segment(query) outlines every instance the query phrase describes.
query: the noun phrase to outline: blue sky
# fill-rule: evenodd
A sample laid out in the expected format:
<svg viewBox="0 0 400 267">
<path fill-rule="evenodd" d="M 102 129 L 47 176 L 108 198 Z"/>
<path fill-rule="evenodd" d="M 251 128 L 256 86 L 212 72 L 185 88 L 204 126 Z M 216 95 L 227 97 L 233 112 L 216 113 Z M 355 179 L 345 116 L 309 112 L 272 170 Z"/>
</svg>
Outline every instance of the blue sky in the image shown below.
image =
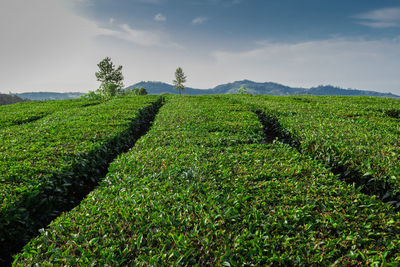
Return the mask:
<svg viewBox="0 0 400 267">
<path fill-rule="evenodd" d="M 83 13 L 98 21 L 108 23 L 110 16 L 122 23 L 126 23 L 137 27 L 155 29 L 166 31 L 176 37 L 185 36 L 199 40 L 198 35 L 208 36 L 221 41 L 244 41 L 266 39 L 281 41 L 303 41 L 311 39 L 322 39 L 331 37 L 332 35 L 351 36 L 357 35 L 372 38 L 392 37 L 400 33 L 398 27 L 390 27 L 391 25 L 374 26 L 374 22 L 384 21 L 385 14 L 391 14 L 389 9 L 400 8 L 400 1 L 370 0 L 307 0 L 303 1 L 295 0 L 191 0 L 184 1 L 168 0 L 116 1 L 100 0 L 81 9 Z M 399 10 L 394 20 L 396 26 L 399 21 Z M 372 14 L 379 10 L 383 12 L 381 16 Z M 158 19 L 153 19 L 159 13 Z M 371 23 L 369 27 L 367 23 Z"/>
<path fill-rule="evenodd" d="M 3 39 L 0 45 L 0 92 L 45 91 L 86 91 L 96 89 L 99 85 L 94 76 L 99 60 L 109 55 L 117 65 L 123 65 L 126 86 L 144 80 L 161 81 L 171 83 L 176 67 L 181 66 L 188 77 L 187 86 L 199 88 L 210 88 L 222 83 L 245 79 L 262 82 L 271 81 L 293 86 L 309 87 L 324 84 L 331 84 L 343 87 L 386 92 L 400 93 L 400 0 L 394 0 L 228 0 L 34 0 L 3 0 L 0 4 L 0 27 Z"/>
</svg>

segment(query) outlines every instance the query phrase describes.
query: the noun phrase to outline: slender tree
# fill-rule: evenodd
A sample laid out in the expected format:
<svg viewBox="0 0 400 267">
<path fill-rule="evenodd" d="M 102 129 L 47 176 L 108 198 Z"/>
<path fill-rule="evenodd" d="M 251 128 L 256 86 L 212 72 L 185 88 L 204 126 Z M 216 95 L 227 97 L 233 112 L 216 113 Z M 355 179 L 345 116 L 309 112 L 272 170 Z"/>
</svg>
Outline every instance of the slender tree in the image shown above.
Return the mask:
<svg viewBox="0 0 400 267">
<path fill-rule="evenodd" d="M 97 80 L 101 82 L 99 90 L 104 96 L 113 96 L 122 89 L 123 85 L 123 80 L 124 78 L 122 72 L 122 65 L 116 68 L 109 57 L 104 58 L 98 65 L 99 71 L 95 73 Z"/>
<path fill-rule="evenodd" d="M 174 86 L 175 84 L 175 89 L 178 90 L 180 95 L 182 94 L 180 93 L 184 90 L 184 86 L 183 83 L 185 83 L 187 77 L 185 76 L 181 67 L 179 67 L 176 69 L 175 76 L 175 80 L 173 80 Z"/>
</svg>

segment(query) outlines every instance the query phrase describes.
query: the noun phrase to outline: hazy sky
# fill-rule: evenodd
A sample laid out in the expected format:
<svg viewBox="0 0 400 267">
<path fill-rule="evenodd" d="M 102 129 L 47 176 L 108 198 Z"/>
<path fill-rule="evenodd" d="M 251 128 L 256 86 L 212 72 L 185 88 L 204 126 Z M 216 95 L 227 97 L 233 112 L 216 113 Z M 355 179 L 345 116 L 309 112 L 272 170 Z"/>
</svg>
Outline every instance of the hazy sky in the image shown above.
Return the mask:
<svg viewBox="0 0 400 267">
<path fill-rule="evenodd" d="M 211 0 L 0 0 L 0 92 L 53 91 L 82 91 L 95 90 L 99 85 L 94 74 L 97 70 L 97 63 L 108 55 L 116 65 L 122 65 L 126 86 L 142 81 L 159 81 L 171 83 L 176 67 L 181 66 L 188 77 L 187 86 L 198 88 L 210 88 L 222 83 L 245 79 L 262 82 L 270 81 L 292 86 L 310 87 L 322 84 L 400 94 L 400 0 Z"/>
</svg>

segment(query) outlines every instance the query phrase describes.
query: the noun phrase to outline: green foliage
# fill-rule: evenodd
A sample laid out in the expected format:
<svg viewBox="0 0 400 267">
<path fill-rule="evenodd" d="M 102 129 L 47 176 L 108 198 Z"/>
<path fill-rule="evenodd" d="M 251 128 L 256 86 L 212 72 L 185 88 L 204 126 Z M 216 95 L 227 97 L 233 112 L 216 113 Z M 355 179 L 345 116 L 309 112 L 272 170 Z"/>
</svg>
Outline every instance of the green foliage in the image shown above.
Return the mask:
<svg viewBox="0 0 400 267">
<path fill-rule="evenodd" d="M 400 130 L 400 125 L 396 117 L 397 112 L 400 108 L 400 100 L 396 99 L 365 97 L 302 96 L 287 97 L 261 96 L 256 98 L 242 98 L 245 102 L 255 105 L 257 109 L 261 109 L 269 116 L 272 121 L 279 121 L 280 129 L 274 129 L 279 132 L 284 130 L 299 143 L 298 149 L 305 153 L 309 153 L 312 157 L 321 161 L 350 183 L 354 183 L 361 188 L 363 192 L 376 195 L 400 208 L 400 167 L 398 137 Z"/>
<path fill-rule="evenodd" d="M 386 109 L 385 114 L 391 117 L 399 119 L 400 117 L 400 109 L 389 109 L 391 110 L 387 110 Z"/>
<path fill-rule="evenodd" d="M 114 84 L 110 83 L 104 84 L 106 83 L 102 83 L 100 87 L 100 88 L 95 91 L 91 91 L 88 93 L 81 96 L 80 98 L 91 100 L 103 101 L 108 100 L 118 95 L 125 95 L 127 94 L 120 89 Z"/>
<path fill-rule="evenodd" d="M 142 87 L 138 89 L 137 94 L 138 95 L 147 95 L 148 93 L 146 89 Z"/>
<path fill-rule="evenodd" d="M 110 98 L 115 96 L 121 92 L 121 89 L 116 84 L 112 83 L 102 83 L 99 89 L 99 93 L 106 98 Z"/>
<path fill-rule="evenodd" d="M 147 95 L 148 93 L 146 89 L 142 87 L 138 88 L 135 88 L 131 90 L 126 90 L 125 94 L 126 92 L 126 94 L 139 95 Z"/>
<path fill-rule="evenodd" d="M 104 58 L 98 65 L 99 71 L 95 73 L 97 80 L 101 82 L 100 86 L 96 93 L 92 93 L 88 96 L 91 100 L 97 98 L 96 94 L 98 94 L 107 99 L 115 96 L 120 93 L 123 86 L 123 80 L 124 78 L 122 72 L 122 65 L 116 68 L 109 57 Z"/>
<path fill-rule="evenodd" d="M 4 106 L 0 106 L 0 129 L 5 127 L 23 124 L 35 121 L 53 113 L 59 111 L 66 110 L 74 108 L 79 108 L 91 105 L 99 104 L 99 101 L 90 101 L 79 99 L 73 99 L 69 100 L 64 100 L 42 101 L 34 101 L 19 103 L 11 105 Z"/>
<path fill-rule="evenodd" d="M 183 83 L 185 83 L 187 78 L 183 72 L 182 68 L 180 67 L 179 66 L 176 70 L 175 75 L 175 80 L 173 80 L 173 84 L 175 85 L 175 89 L 178 90 L 180 95 L 182 94 L 180 93 L 184 90 L 184 86 Z"/>
<path fill-rule="evenodd" d="M 96 183 L 101 171 L 107 168 L 108 163 L 119 153 L 128 149 L 136 138 L 143 132 L 143 128 L 155 113 L 155 107 L 160 104 L 159 98 L 154 96 L 140 97 L 127 97 L 113 99 L 98 105 L 92 105 L 93 102 L 80 100 L 74 102 L 86 103 L 86 107 L 65 109 L 48 115 L 40 120 L 15 126 L 10 126 L 0 130 L 0 149 L 1 153 L 0 170 L 1 183 L 0 194 L 1 205 L 0 212 L 0 260 L 6 254 L 27 241 L 29 237 L 36 234 L 38 227 L 43 227 L 47 220 L 62 210 L 90 184 Z M 63 103 L 68 101 L 56 101 Z"/>
<path fill-rule="evenodd" d="M 238 89 L 238 94 L 247 94 L 248 93 L 248 89 L 246 88 L 240 87 L 242 88 Z"/>
<path fill-rule="evenodd" d="M 400 260 L 400 214 L 390 206 L 373 197 L 361 194 L 359 190 L 341 181 L 320 163 L 285 144 L 276 141 L 266 144 L 263 133 L 263 126 L 250 106 L 242 103 L 251 99 L 244 96 L 222 96 L 182 97 L 168 96 L 166 104 L 161 108 L 150 131 L 137 142 L 135 147 L 112 163 L 106 178 L 78 207 L 56 219 L 36 238 L 32 240 L 16 258 L 15 265 L 107 265 L 114 266 L 159 265 L 266 266 L 273 265 L 282 266 L 377 265 L 396 265 Z M 259 97 L 260 104 L 270 103 Z"/>
<path fill-rule="evenodd" d="M 97 91 L 98 92 L 93 91 L 89 91 L 88 93 L 81 96 L 80 98 L 83 99 L 91 100 L 95 100 L 99 101 L 104 99 L 104 97 Z"/>
<path fill-rule="evenodd" d="M 113 84 L 119 89 L 123 87 L 123 82 L 122 82 L 124 78 L 122 74 L 122 66 L 119 66 L 117 69 L 109 57 L 107 57 L 101 61 L 98 65 L 99 69 L 99 71 L 95 73 L 97 80 L 106 85 L 109 84 Z"/>
</svg>

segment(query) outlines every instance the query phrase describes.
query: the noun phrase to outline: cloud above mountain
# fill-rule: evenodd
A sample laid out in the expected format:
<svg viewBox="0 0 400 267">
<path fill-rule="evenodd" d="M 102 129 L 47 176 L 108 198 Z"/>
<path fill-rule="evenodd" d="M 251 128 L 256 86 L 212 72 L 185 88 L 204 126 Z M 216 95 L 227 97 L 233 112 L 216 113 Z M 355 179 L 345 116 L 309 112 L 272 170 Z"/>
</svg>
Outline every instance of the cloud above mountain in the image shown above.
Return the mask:
<svg viewBox="0 0 400 267">
<path fill-rule="evenodd" d="M 400 7 L 392 7 L 386 8 L 377 9 L 364 13 L 353 16 L 358 19 L 357 23 L 366 26 L 373 28 L 381 28 L 400 27 Z"/>
<path fill-rule="evenodd" d="M 400 8 L 395 0 L 347 0 L 325 1 L 323 5 L 318 1 L 278 0 L 244 0 L 240 1 L 230 0 L 129 0 L 98 1 L 91 0 L 1 0 L 0 5 L 0 28 L 2 35 L 0 54 L 2 61 L 0 65 L 0 92 L 45 90 L 54 91 L 83 91 L 94 90 L 99 85 L 94 75 L 99 61 L 108 55 L 116 65 L 122 65 L 126 85 L 142 80 L 158 80 L 171 83 L 176 66 L 181 66 L 188 75 L 188 87 L 209 88 L 221 83 L 242 79 L 250 79 L 260 81 L 273 81 L 294 86 L 312 86 L 318 84 L 334 84 L 339 86 L 400 93 L 400 77 L 397 71 L 400 67 Z"/>
</svg>

